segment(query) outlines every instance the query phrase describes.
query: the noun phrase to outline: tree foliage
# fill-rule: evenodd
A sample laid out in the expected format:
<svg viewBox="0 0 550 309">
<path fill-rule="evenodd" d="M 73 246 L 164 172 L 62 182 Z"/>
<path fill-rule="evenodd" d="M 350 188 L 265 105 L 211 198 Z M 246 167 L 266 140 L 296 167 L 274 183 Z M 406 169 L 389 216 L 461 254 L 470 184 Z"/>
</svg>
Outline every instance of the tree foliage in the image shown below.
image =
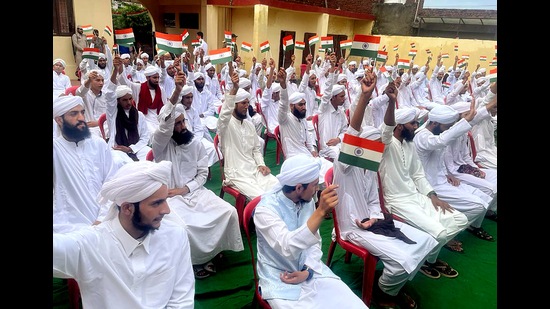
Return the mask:
<svg viewBox="0 0 550 309">
<path fill-rule="evenodd" d="M 118 8 L 112 10 L 113 24 L 114 29 L 137 28 L 147 28 L 151 29 L 152 27 L 151 21 L 146 8 L 140 5 L 135 4 L 131 3 L 122 2 L 118 4 Z"/>
</svg>

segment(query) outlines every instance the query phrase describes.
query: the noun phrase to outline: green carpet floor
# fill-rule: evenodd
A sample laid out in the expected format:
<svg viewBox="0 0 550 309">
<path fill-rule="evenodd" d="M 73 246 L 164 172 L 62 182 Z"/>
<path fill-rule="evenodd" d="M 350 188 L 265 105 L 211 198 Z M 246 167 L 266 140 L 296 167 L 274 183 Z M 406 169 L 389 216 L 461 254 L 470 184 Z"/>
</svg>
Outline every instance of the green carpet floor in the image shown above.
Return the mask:
<svg viewBox="0 0 550 309">
<path fill-rule="evenodd" d="M 437 279 L 431 279 L 419 273 L 404 288 L 418 303 L 420 309 L 490 309 L 497 308 L 497 242 L 490 242 L 479 239 L 465 231 L 457 236 L 458 240 L 462 241 L 465 253 L 461 254 L 442 249 L 439 257 L 447 262 L 459 272 L 459 277 L 451 279 L 443 277 Z M 217 266 L 217 273 L 209 278 L 196 281 L 195 308 L 255 308 L 253 301 L 254 288 L 252 267 L 250 263 L 250 251 L 243 231 L 244 250 L 240 252 L 224 251 L 224 258 Z M 361 286 L 363 265 L 361 259 L 353 255 L 350 263 L 344 263 L 344 251 L 338 245 L 332 260 L 332 270 L 343 279 L 358 296 L 361 296 Z M 60 284 L 60 279 L 54 279 L 53 294 L 53 309 L 64 309 L 69 308 L 66 288 Z M 332 220 L 325 220 L 321 226 L 320 231 L 323 240 L 322 247 L 324 254 L 323 261 L 326 261 L 326 256 L 331 239 L 331 233 L 333 226 Z M 275 140 L 269 140 L 265 157 L 266 164 L 270 167 L 274 175 L 278 174 L 280 166 L 275 164 Z M 219 195 L 221 182 L 219 164 L 211 166 L 212 179 L 206 183 L 207 187 Z M 483 227 L 497 239 L 497 224 L 489 220 L 484 220 Z M 234 200 L 232 196 L 225 194 L 224 199 L 233 204 Z M 377 266 L 379 273 L 383 267 L 380 261 Z M 377 308 L 373 303 L 369 308 Z"/>
</svg>

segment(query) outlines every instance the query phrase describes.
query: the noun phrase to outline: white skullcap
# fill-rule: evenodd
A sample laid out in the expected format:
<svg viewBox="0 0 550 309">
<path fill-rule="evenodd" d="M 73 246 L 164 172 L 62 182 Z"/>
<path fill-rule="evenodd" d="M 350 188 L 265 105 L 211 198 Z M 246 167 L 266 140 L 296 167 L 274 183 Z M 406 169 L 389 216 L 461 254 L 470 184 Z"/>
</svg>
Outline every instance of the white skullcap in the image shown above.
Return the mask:
<svg viewBox="0 0 550 309">
<path fill-rule="evenodd" d="M 479 73 L 483 73 L 487 71 L 486 70 L 485 68 L 481 68 L 480 70 L 479 68 Z"/>
<path fill-rule="evenodd" d="M 64 67 L 66 67 L 66 63 L 63 59 L 59 58 L 53 60 L 53 64 L 58 63 L 59 63 Z"/>
<path fill-rule="evenodd" d="M 140 63 L 140 64 L 144 65 L 144 63 L 142 59 L 136 59 L 136 63 Z"/>
<path fill-rule="evenodd" d="M 348 65 L 351 66 L 352 65 L 356 66 L 357 64 L 357 62 L 355 61 L 350 61 Z"/>
<path fill-rule="evenodd" d="M 364 67 L 365 66 L 368 66 L 369 64 L 369 60 L 365 59 L 364 59 L 362 63 Z"/>
<path fill-rule="evenodd" d="M 319 55 L 316 59 L 316 61 L 322 60 L 322 59 Z"/>
<path fill-rule="evenodd" d="M 73 108 L 78 105 L 80 105 L 84 106 L 84 103 L 82 97 L 78 96 L 68 95 L 66 96 L 62 96 L 54 98 L 53 103 L 53 118 L 58 117 L 56 116 L 61 116 Z"/>
<path fill-rule="evenodd" d="M 310 155 L 302 154 L 298 154 L 286 159 L 281 166 L 280 173 L 276 176 L 279 181 L 280 185 L 295 186 L 299 184 L 308 184 L 319 178 L 319 174 L 322 162 L 318 160 Z"/>
<path fill-rule="evenodd" d="M 339 82 L 343 80 L 346 80 L 347 82 L 347 75 L 345 74 L 338 74 L 337 78 L 337 82 Z"/>
<path fill-rule="evenodd" d="M 390 65 L 385 65 L 386 70 L 388 71 L 392 71 L 393 69 L 394 68 Z"/>
<path fill-rule="evenodd" d="M 360 78 L 364 77 L 365 71 L 364 69 L 359 69 L 354 73 L 354 77 L 356 78 Z"/>
<path fill-rule="evenodd" d="M 132 94 L 132 92 L 131 88 L 125 85 L 118 85 L 116 89 L 116 97 L 117 99 L 126 95 L 127 94 Z"/>
<path fill-rule="evenodd" d="M 312 75 L 317 76 L 316 71 L 312 69 L 313 70 L 311 70 L 307 73 L 311 76 Z"/>
<path fill-rule="evenodd" d="M 89 71 L 85 74 L 85 79 L 88 79 L 90 74 L 93 72 L 99 73 L 97 74 L 103 77 L 104 79 L 105 77 L 105 76 L 101 70 L 95 69 L 93 69 Z"/>
<path fill-rule="evenodd" d="M 103 58 L 103 59 L 107 59 L 105 54 L 103 53 L 99 53 L 98 55 L 98 59 Z"/>
<path fill-rule="evenodd" d="M 419 69 L 419 66 L 416 64 L 414 64 L 412 68 L 413 69 Z"/>
<path fill-rule="evenodd" d="M 123 59 L 129 59 L 131 58 L 129 54 L 127 53 L 123 53 L 125 54 L 121 54 L 120 58 Z"/>
<path fill-rule="evenodd" d="M 98 195 L 100 204 L 109 201 L 113 202 L 105 220 L 109 220 L 113 218 L 118 214 L 117 205 L 121 205 L 126 202 L 131 203 L 141 202 L 152 195 L 163 185 L 167 185 L 170 178 L 172 165 L 171 161 L 154 162 L 146 160 L 127 163 L 120 167 L 110 180 L 106 181 L 103 185 Z"/>
<path fill-rule="evenodd" d="M 239 87 L 239 88 L 235 96 L 235 103 L 237 103 L 242 102 L 250 97 L 250 93 L 245 90 L 244 89 Z"/>
<path fill-rule="evenodd" d="M 421 119 L 427 115 L 429 111 L 430 110 L 425 109 L 415 108 L 417 109 L 416 112 L 416 119 Z"/>
<path fill-rule="evenodd" d="M 471 103 L 470 102 L 460 101 L 462 102 L 458 102 L 451 105 L 450 106 L 460 114 L 470 110 Z"/>
<path fill-rule="evenodd" d="M 438 71 L 438 73 L 445 73 L 445 68 L 443 65 Z"/>
<path fill-rule="evenodd" d="M 423 65 L 420 69 L 420 72 L 425 72 L 426 67 L 424 66 Z"/>
<path fill-rule="evenodd" d="M 176 119 L 181 115 L 185 113 L 185 108 L 183 104 L 179 103 L 175 105 L 175 119 Z"/>
<path fill-rule="evenodd" d="M 201 77 L 204 78 L 204 74 L 201 72 L 195 72 L 193 77 L 193 81 Z"/>
<path fill-rule="evenodd" d="M 143 72 L 146 77 L 148 77 L 157 74 L 161 74 L 160 69 L 152 65 L 149 65 Z"/>
<path fill-rule="evenodd" d="M 149 55 L 146 53 L 142 53 L 141 56 L 141 58 L 145 58 L 145 57 L 149 58 Z"/>
<path fill-rule="evenodd" d="M 455 72 L 461 72 L 464 70 L 461 68 L 457 68 Z"/>
<path fill-rule="evenodd" d="M 247 71 L 243 69 L 240 69 L 239 72 L 239 77 L 242 77 L 246 75 L 247 73 Z"/>
<path fill-rule="evenodd" d="M 210 59 L 209 55 L 205 55 L 204 58 L 205 63 L 206 61 L 210 60 Z"/>
<path fill-rule="evenodd" d="M 345 86 L 344 85 L 340 85 L 336 84 L 337 85 L 333 85 L 332 91 L 331 95 L 333 96 L 337 95 L 345 90 Z"/>
<path fill-rule="evenodd" d="M 403 108 L 396 109 L 395 112 L 395 120 L 397 124 L 405 124 L 409 123 L 415 119 L 416 117 L 416 113 L 415 108 L 411 108 L 401 107 Z"/>
<path fill-rule="evenodd" d="M 239 80 L 239 87 L 244 89 L 245 88 L 251 86 L 251 82 L 248 78 L 240 77 Z"/>
<path fill-rule="evenodd" d="M 279 83 L 272 83 L 271 87 L 272 93 L 275 93 L 280 91 L 281 89 L 281 87 Z"/>
<path fill-rule="evenodd" d="M 181 92 L 180 91 L 180 96 L 183 96 L 188 94 L 191 93 L 194 87 L 189 85 L 185 85 L 184 87 L 183 85 Z"/>
<path fill-rule="evenodd" d="M 297 91 L 294 91 L 289 97 L 289 102 L 290 104 L 294 104 L 298 103 L 303 100 L 305 100 L 305 94 L 301 92 Z"/>
<path fill-rule="evenodd" d="M 211 67 L 212 68 L 216 69 L 215 68 L 211 63 L 207 63 L 209 64 L 206 64 L 204 69 L 206 70 L 204 71 L 208 71 Z"/>
<path fill-rule="evenodd" d="M 450 106 L 448 105 L 438 105 L 434 107 L 433 107 L 428 114 L 428 119 L 431 121 L 437 122 L 443 124 L 449 124 L 455 122 L 458 118 L 459 116 L 457 111 Z"/>
<path fill-rule="evenodd" d="M 447 71 L 448 72 L 450 72 L 454 69 L 451 67 L 449 67 Z M 459 67 L 457 70 L 458 72 Z"/>
<path fill-rule="evenodd" d="M 360 137 L 363 138 L 371 140 L 376 140 L 380 138 L 381 138 L 381 130 L 373 126 L 367 125 L 366 125 L 361 128 L 361 130 Z"/>
<path fill-rule="evenodd" d="M 254 69 L 258 69 L 256 68 L 261 67 L 261 64 L 256 62 L 254 68 Z"/>
</svg>

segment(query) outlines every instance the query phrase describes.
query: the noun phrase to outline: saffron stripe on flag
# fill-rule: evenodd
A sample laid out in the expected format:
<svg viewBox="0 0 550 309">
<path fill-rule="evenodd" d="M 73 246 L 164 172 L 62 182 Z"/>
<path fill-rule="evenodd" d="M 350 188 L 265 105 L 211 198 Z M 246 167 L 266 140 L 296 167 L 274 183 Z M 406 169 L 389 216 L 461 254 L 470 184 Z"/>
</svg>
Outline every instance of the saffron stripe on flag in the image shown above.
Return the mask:
<svg viewBox="0 0 550 309">
<path fill-rule="evenodd" d="M 360 137 L 348 134 L 344 134 L 341 150 L 338 159 L 340 162 L 368 169 L 373 171 L 377 171 L 380 164 L 385 146 L 382 142 L 361 138 Z"/>
</svg>

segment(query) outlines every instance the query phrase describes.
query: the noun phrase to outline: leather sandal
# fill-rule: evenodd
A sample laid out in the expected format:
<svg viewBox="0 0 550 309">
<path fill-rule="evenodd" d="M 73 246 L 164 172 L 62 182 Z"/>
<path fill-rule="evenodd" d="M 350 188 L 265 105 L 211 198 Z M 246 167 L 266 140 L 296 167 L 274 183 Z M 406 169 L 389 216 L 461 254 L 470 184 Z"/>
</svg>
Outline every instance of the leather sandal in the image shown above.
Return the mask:
<svg viewBox="0 0 550 309">
<path fill-rule="evenodd" d="M 468 227 L 467 230 L 475 236 L 480 239 L 493 242 L 494 240 L 493 236 L 492 236 L 485 231 L 482 227 L 477 228 L 473 227 Z"/>
<path fill-rule="evenodd" d="M 455 278 L 458 276 L 458 272 L 454 269 L 447 263 L 439 259 L 437 259 L 435 263 L 432 263 L 426 262 L 429 266 L 435 269 L 443 276 L 450 278 Z"/>
</svg>

